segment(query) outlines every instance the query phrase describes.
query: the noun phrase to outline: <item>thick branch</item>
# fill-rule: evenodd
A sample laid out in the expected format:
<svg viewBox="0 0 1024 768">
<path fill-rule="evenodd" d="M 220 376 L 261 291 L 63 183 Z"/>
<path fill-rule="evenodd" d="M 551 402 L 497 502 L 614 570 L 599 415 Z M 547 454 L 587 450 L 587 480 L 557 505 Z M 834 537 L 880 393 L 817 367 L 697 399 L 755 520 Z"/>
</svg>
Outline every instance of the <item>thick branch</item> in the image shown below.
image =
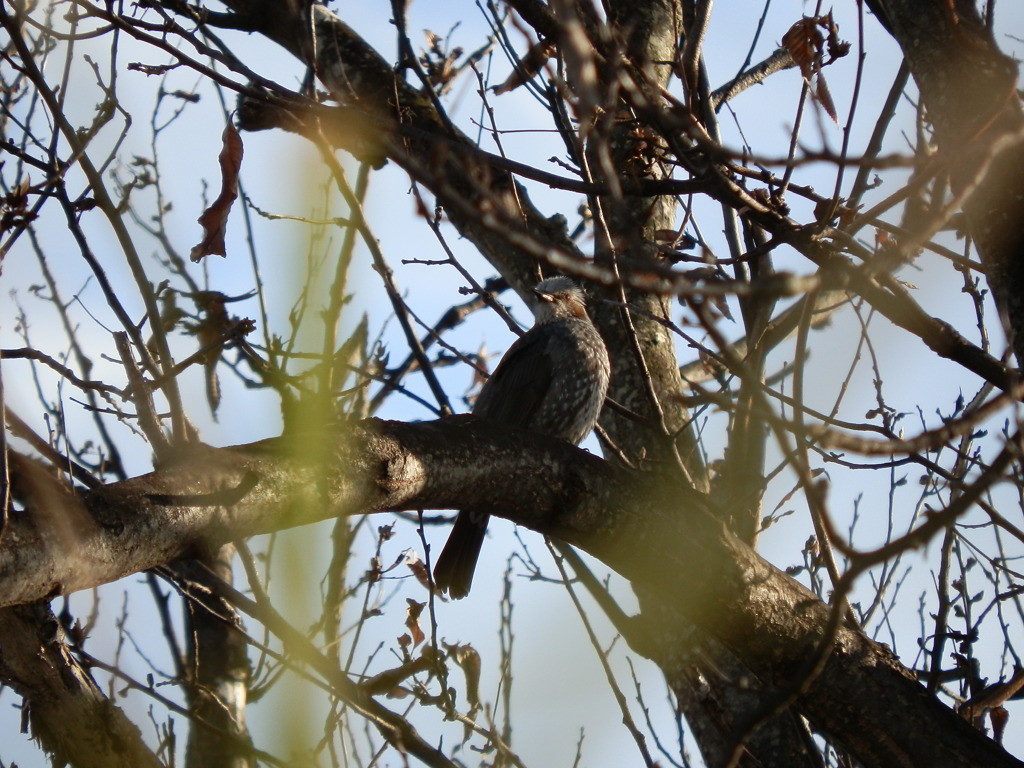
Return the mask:
<svg viewBox="0 0 1024 768">
<path fill-rule="evenodd" d="M 522 224 L 532 234 L 564 252 L 582 258 L 578 250 L 568 236 L 563 216 L 545 217 L 532 203 L 508 170 L 492 165 L 469 138 L 451 124 L 429 95 L 407 84 L 403 70 L 398 71 L 341 19 L 322 5 L 314 5 L 312 19 L 317 45 L 310 45 L 310 28 L 289 18 L 286 6 L 275 2 L 232 0 L 227 5 L 264 20 L 259 30 L 302 60 L 308 61 L 315 50 L 315 73 L 338 101 L 360 114 L 378 133 L 378 138 L 388 157 L 431 191 L 461 234 L 472 242 L 511 285 L 522 291 L 536 283 L 536 267 L 533 257 L 481 222 L 484 212 Z"/>
<path fill-rule="evenodd" d="M 71 764 L 78 768 L 159 768 L 162 764 L 144 742 L 138 728 L 103 694 L 86 669 L 69 653 L 58 621 L 46 605 L 32 605 L 0 609 L 0 676 L 24 698 L 33 734 L 53 757 L 56 765 Z"/>
<path fill-rule="evenodd" d="M 888 22 L 887 26 L 903 50 L 935 132 L 941 155 L 950 168 L 954 192 L 971 192 L 964 206 L 968 229 L 977 246 L 999 309 L 1008 320 L 1018 363 L 1024 358 L 1024 263 L 1019 256 L 1024 248 L 1024 228 L 1020 227 L 1021 203 L 1024 198 L 1024 116 L 1017 90 L 1017 63 L 999 50 L 992 35 L 981 20 L 973 3 L 961 2 L 934 3 L 929 0 L 881 0 Z"/>
<path fill-rule="evenodd" d="M 501 433 L 470 416 L 420 424 L 368 421 L 332 435 L 310 452 L 311 440 L 276 439 L 225 449 L 202 448 L 172 467 L 86 493 L 79 503 L 46 514 L 36 510 L 14 514 L 0 551 L 0 594 L 6 604 L 26 602 L 108 581 L 239 538 L 343 514 L 359 514 L 378 510 L 488 506 L 498 515 L 583 548 L 718 639 L 770 686 L 786 686 L 803 673 L 805 662 L 823 637 L 829 611 L 814 595 L 735 539 L 695 493 L 651 475 L 626 472 L 573 447 L 513 429 Z M 798 709 L 817 727 L 837 739 L 866 765 L 1018 766 L 1022 765 L 928 694 L 885 648 L 852 631 L 839 629 L 828 663 L 797 702 Z M 903 726 L 892 729 L 892 712 L 899 712 Z"/>
</svg>

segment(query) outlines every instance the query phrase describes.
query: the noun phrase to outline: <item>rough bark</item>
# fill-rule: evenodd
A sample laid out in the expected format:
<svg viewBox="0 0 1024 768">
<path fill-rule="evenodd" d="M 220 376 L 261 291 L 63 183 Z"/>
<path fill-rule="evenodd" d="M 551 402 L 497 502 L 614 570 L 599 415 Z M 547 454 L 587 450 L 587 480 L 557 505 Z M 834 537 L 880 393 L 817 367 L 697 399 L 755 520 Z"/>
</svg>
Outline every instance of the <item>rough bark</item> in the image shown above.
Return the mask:
<svg viewBox="0 0 1024 768">
<path fill-rule="evenodd" d="M 621 193 L 629 180 L 659 181 L 671 177 L 672 169 L 656 157 L 664 142 L 644 133 L 646 128 L 625 105 L 622 89 L 629 87 L 640 93 L 669 83 L 676 46 L 683 27 L 680 3 L 661 0 L 639 2 L 619 2 L 610 4 L 610 32 L 624 51 L 625 61 L 609 57 L 600 69 L 598 101 L 605 117 L 583 114 L 579 119 L 594 126 L 581 131 L 587 160 L 586 173 L 610 193 L 591 197 L 597 243 L 594 262 L 616 272 L 616 261 L 627 256 L 639 265 L 669 266 L 655 244 L 655 232 L 674 229 L 677 211 L 677 200 L 671 195 L 646 196 Z M 628 320 L 625 311 L 601 311 L 596 318 L 613 356 L 611 397 L 645 419 L 642 424 L 609 410 L 601 420 L 613 441 L 631 461 L 674 462 L 673 450 L 678 450 L 696 488 L 707 490 L 706 470 L 689 426 L 690 415 L 677 396 L 683 389 L 672 334 L 659 320 L 671 320 L 672 297 L 628 289 L 623 294 L 630 307 Z M 616 303 L 621 300 L 617 287 L 602 291 L 602 297 Z M 629 86 L 622 84 L 620 68 L 631 74 Z M 584 91 L 585 85 L 573 82 L 569 80 L 576 94 Z"/>
<path fill-rule="evenodd" d="M 616 273 L 620 257 L 627 256 L 640 266 L 669 267 L 670 263 L 656 245 L 656 233 L 674 230 L 679 204 L 673 195 L 625 195 L 622 190 L 632 181 L 656 182 L 671 178 L 673 169 L 657 156 L 667 144 L 655 127 L 645 123 L 625 105 L 632 101 L 659 102 L 657 89 L 669 86 L 680 37 L 684 36 L 682 3 L 667 0 L 609 3 L 609 34 L 616 44 L 602 46 L 602 39 L 586 41 L 595 50 L 612 52 L 593 63 L 597 76 L 595 99 L 603 114 L 579 114 L 581 146 L 587 158 L 585 177 L 609 192 L 590 196 L 590 206 L 595 218 L 596 263 Z M 739 738 L 747 741 L 738 765 L 815 766 L 805 729 L 791 711 L 767 720 L 754 730 L 745 726 L 762 704 L 763 688 L 738 658 L 680 614 L 640 589 L 641 612 L 636 623 L 646 627 L 651 640 L 647 653 L 656 658 L 708 765 L 726 764 Z M 708 491 L 709 479 L 681 394 L 684 390 L 672 333 L 658 320 L 671 321 L 674 297 L 612 286 L 598 294 L 613 303 L 596 313 L 596 320 L 613 354 L 613 376 L 609 396 L 645 419 L 641 424 L 608 408 L 601 423 L 615 445 L 634 465 L 683 466 L 690 484 L 699 491 Z M 586 68 L 567 66 L 568 85 L 577 97 L 577 110 L 587 109 L 587 83 L 573 81 Z M 555 4 L 566 17 L 560 45 L 567 62 L 574 43 L 566 29 L 575 19 L 572 3 Z M 624 297 L 630 309 L 612 310 Z M 622 84 L 621 70 L 629 72 L 628 84 Z M 623 62 L 614 53 L 621 46 Z"/>
<path fill-rule="evenodd" d="M 201 450 L 172 467 L 84 494 L 78 507 L 50 511 L 58 514 L 15 514 L 0 550 L 0 591 L 6 604 L 38 600 L 60 592 L 96 585 L 230 540 L 332 516 L 391 509 L 448 508 L 478 503 L 521 525 L 559 538 L 591 553 L 726 647 L 773 692 L 804 678 L 807 660 L 823 637 L 830 612 L 812 593 L 765 561 L 726 530 L 722 522 L 674 482 L 614 468 L 601 459 L 564 444 L 512 430 L 499 434 L 470 416 L 419 424 L 369 421 L 328 443 L 332 450 L 318 462 L 298 460 L 285 438 L 232 448 Z M 883 645 L 841 627 L 822 671 L 808 681 L 794 708 L 866 765 L 1018 766 L 1023 765 L 928 694 Z M 62 518 L 84 516 L 95 520 L 74 539 L 51 529 Z M 893 712 L 899 712 L 899 727 L 893 727 Z"/>
<path fill-rule="evenodd" d="M 173 571 L 190 598 L 185 605 L 188 634 L 187 684 L 185 688 L 191 713 L 210 727 L 193 727 L 189 729 L 185 764 L 191 768 L 249 768 L 256 765 L 246 724 L 246 710 L 250 672 L 247 639 L 240 629 L 241 619 L 234 607 L 215 592 L 216 582 L 233 583 L 231 562 L 236 548 L 228 543 L 206 558 L 183 563 Z"/>
<path fill-rule="evenodd" d="M 0 678 L 22 696 L 32 734 L 59 765 L 69 764 L 77 768 L 159 768 L 162 764 L 144 742 L 138 729 L 101 691 L 86 668 L 69 652 L 60 623 L 46 605 L 39 603 L 0 609 Z"/>
<path fill-rule="evenodd" d="M 1024 119 L 1017 87 L 1017 64 L 999 50 L 992 36 L 980 18 L 974 3 L 967 0 L 937 3 L 929 0 L 877 0 L 875 4 L 884 12 L 889 29 L 903 51 L 935 132 L 941 160 L 949 172 L 953 192 L 967 197 L 963 207 L 968 230 L 977 245 L 993 295 L 1005 320 L 1018 362 L 1024 361 L 1024 227 L 1020 225 L 1024 204 Z"/>
</svg>

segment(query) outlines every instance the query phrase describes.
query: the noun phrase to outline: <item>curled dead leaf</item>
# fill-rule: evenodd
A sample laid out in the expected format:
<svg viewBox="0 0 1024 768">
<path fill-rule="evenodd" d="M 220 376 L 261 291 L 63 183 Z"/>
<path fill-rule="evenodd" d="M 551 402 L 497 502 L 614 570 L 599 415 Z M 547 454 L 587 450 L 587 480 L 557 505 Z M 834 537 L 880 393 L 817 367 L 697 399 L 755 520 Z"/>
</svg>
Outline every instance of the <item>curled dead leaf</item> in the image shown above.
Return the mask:
<svg viewBox="0 0 1024 768">
<path fill-rule="evenodd" d="M 207 255 L 214 254 L 226 256 L 225 236 L 228 217 L 233 203 L 238 195 L 238 179 L 243 153 L 243 145 L 239 134 L 233 123 L 229 121 L 222 134 L 222 148 L 219 158 L 221 174 L 221 189 L 217 198 L 201 215 L 198 220 L 203 229 L 203 238 L 190 252 L 190 261 L 199 262 Z"/>
<path fill-rule="evenodd" d="M 405 625 L 409 632 L 412 639 L 413 647 L 417 646 L 425 640 L 425 635 L 419 625 L 419 618 L 426 604 L 407 598 L 407 616 Z"/>
</svg>

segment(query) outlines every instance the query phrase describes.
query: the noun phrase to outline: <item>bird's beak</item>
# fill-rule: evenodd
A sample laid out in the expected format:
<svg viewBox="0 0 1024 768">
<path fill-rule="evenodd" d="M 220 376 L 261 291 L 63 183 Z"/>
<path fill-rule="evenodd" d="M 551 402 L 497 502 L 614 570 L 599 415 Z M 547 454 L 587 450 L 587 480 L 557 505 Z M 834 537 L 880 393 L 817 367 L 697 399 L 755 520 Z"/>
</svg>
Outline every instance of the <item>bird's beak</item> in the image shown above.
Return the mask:
<svg viewBox="0 0 1024 768">
<path fill-rule="evenodd" d="M 549 293 L 534 288 L 533 293 L 541 300 L 547 302 L 551 302 L 553 299 L 553 295 Z"/>
</svg>

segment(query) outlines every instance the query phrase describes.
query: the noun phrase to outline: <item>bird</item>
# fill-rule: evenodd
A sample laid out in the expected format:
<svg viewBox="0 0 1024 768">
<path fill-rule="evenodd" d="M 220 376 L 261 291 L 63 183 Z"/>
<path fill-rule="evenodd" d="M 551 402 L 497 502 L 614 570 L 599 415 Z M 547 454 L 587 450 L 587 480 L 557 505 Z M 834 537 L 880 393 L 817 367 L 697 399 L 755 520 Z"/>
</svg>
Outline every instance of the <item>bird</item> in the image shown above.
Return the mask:
<svg viewBox="0 0 1024 768">
<path fill-rule="evenodd" d="M 596 425 L 609 386 L 610 364 L 607 350 L 599 332 L 587 315 L 583 290 L 572 280 L 562 275 L 541 280 L 532 291 L 534 324 L 526 333 L 511 345 L 481 389 L 472 410 L 474 416 L 504 425 L 523 428 L 578 445 Z M 454 599 L 464 598 L 469 592 L 490 515 L 487 510 L 467 509 L 459 512 L 447 541 L 436 563 L 433 574 L 435 590 Z"/>
</svg>

